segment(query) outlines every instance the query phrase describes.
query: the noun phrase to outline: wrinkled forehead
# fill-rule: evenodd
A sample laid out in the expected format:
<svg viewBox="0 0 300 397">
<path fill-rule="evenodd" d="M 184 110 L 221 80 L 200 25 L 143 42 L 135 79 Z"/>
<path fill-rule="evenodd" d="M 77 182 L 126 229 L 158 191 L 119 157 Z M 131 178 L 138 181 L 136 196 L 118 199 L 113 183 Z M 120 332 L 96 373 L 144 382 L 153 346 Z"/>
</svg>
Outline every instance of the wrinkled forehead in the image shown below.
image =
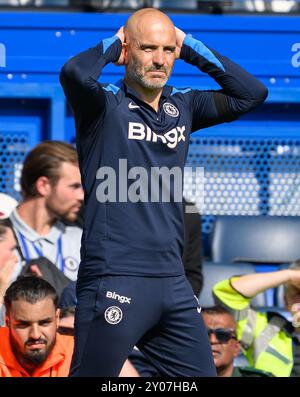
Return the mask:
<svg viewBox="0 0 300 397">
<path fill-rule="evenodd" d="M 234 329 L 236 328 L 236 324 L 234 318 L 229 314 L 223 313 L 225 314 L 219 314 L 215 313 L 215 314 L 203 312 L 203 319 L 206 326 L 206 327 L 211 328 L 230 328 Z"/>
</svg>

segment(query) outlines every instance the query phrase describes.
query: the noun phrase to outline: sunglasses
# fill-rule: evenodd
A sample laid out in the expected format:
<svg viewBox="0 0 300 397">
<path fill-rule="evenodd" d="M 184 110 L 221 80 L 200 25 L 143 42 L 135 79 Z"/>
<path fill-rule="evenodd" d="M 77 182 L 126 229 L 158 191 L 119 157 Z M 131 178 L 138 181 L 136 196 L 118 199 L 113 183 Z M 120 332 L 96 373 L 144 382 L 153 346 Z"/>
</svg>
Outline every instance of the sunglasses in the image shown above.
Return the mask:
<svg viewBox="0 0 300 397">
<path fill-rule="evenodd" d="M 236 333 L 233 329 L 227 328 L 215 328 L 217 329 L 208 328 L 207 331 L 209 337 L 212 333 L 213 334 L 215 335 L 218 342 L 222 343 L 226 343 L 231 339 L 237 339 Z"/>
</svg>

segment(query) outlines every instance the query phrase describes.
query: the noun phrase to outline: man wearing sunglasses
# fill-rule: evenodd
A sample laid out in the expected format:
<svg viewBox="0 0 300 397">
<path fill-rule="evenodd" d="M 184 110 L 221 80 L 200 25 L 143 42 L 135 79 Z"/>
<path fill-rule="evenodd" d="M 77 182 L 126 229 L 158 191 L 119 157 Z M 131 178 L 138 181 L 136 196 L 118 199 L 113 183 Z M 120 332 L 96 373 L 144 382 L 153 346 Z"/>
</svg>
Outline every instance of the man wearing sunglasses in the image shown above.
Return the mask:
<svg viewBox="0 0 300 397">
<path fill-rule="evenodd" d="M 264 273 L 257 273 L 233 277 L 219 282 L 213 287 L 213 292 L 216 302 L 229 309 L 237 320 L 237 333 L 247 360 L 255 368 L 271 372 L 274 376 L 283 377 L 300 377 L 300 324 L 298 320 L 300 312 L 300 260 L 298 259 L 290 265 L 288 269 Z M 257 311 L 251 305 L 251 300 L 258 294 L 275 287 L 284 286 L 284 298 L 285 310 L 295 318 L 290 322 L 288 318 L 277 312 L 275 308 L 270 307 L 269 311 Z"/>
<path fill-rule="evenodd" d="M 236 322 L 234 318 L 228 310 L 220 306 L 214 306 L 216 307 L 202 308 L 203 319 L 206 326 L 212 350 L 213 357 L 218 377 L 259 377 L 270 376 L 270 374 L 250 367 L 234 367 L 234 359 L 239 355 L 240 349 L 240 343 L 237 339 L 236 330 Z"/>
</svg>

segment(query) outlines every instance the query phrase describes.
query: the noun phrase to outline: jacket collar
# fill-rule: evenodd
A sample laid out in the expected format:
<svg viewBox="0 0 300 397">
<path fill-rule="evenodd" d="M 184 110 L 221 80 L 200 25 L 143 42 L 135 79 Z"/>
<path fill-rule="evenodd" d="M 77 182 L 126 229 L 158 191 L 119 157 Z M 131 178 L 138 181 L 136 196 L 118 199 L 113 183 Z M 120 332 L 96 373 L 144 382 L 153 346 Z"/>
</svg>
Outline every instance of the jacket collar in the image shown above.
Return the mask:
<svg viewBox="0 0 300 397">
<path fill-rule="evenodd" d="M 20 373 L 25 377 L 29 377 L 30 376 L 25 369 L 21 367 L 21 366 L 15 357 L 12 351 L 9 339 L 9 331 L 7 327 L 2 327 L 0 330 L 0 363 L 8 368 L 15 370 L 13 371 L 17 371 Z"/>
<path fill-rule="evenodd" d="M 139 99 L 139 94 L 123 80 L 122 83 L 122 87 L 125 94 L 132 96 Z M 161 96 L 161 99 L 164 99 L 169 97 L 172 91 L 172 87 L 171 86 L 165 85 L 163 88 Z M 119 83 L 118 81 L 117 85 Z"/>
<path fill-rule="evenodd" d="M 24 222 L 18 213 L 17 208 L 10 214 L 10 219 L 12 223 L 16 230 L 20 232 L 27 240 L 32 242 L 36 242 L 40 240 L 46 240 L 51 243 L 55 245 L 60 235 L 64 231 L 65 227 L 60 221 L 56 221 L 56 222 L 51 228 L 49 232 L 46 236 L 41 236 Z"/>
</svg>

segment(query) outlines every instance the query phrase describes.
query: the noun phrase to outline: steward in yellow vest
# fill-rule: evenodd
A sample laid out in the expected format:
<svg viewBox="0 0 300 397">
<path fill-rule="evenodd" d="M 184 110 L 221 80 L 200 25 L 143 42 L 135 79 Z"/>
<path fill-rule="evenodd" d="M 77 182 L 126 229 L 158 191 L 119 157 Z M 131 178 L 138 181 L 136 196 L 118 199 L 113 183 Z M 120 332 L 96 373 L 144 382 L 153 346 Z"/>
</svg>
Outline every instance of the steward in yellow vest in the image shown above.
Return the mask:
<svg viewBox="0 0 300 397">
<path fill-rule="evenodd" d="M 237 338 L 240 342 L 244 353 L 248 361 L 250 366 L 263 371 L 269 372 L 278 377 L 286 377 L 295 376 L 300 377 L 300 261 L 297 261 L 291 265 L 289 269 L 266 273 L 260 273 L 234 277 L 228 280 L 221 281 L 214 286 L 213 293 L 216 299 L 217 303 L 225 305 L 231 312 L 237 322 Z M 275 288 L 283 284 L 285 287 L 284 297 L 286 310 L 292 313 L 294 317 L 293 323 L 291 323 L 278 313 L 268 312 L 259 312 L 253 309 L 250 305 L 252 298 L 258 294 L 270 288 Z"/>
<path fill-rule="evenodd" d="M 237 323 L 229 310 L 223 306 L 214 306 L 210 307 L 202 308 L 202 315 L 204 323 L 206 327 L 211 347 L 214 362 L 218 377 L 264 377 L 273 376 L 272 374 L 249 367 L 234 367 L 235 360 L 240 353 L 240 343 L 237 339 L 236 329 Z"/>
</svg>

